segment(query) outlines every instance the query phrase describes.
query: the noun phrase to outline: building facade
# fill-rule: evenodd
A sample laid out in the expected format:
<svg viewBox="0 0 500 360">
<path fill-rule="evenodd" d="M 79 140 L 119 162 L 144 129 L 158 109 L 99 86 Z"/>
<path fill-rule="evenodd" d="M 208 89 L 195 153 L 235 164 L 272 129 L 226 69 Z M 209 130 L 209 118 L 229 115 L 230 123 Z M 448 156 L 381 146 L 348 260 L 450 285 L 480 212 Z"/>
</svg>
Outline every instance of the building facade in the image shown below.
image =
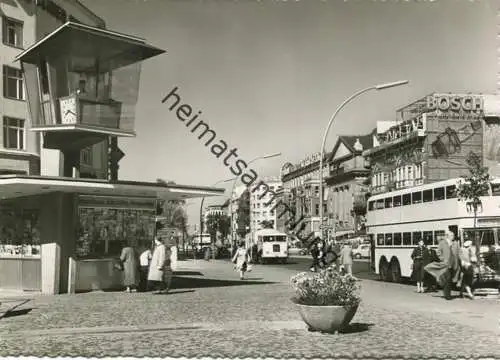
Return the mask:
<svg viewBox="0 0 500 360">
<path fill-rule="evenodd" d="M 254 234 L 256 230 L 260 230 L 266 227 L 276 229 L 277 225 L 277 212 L 275 208 L 275 194 L 279 194 L 283 189 L 281 181 L 279 179 L 270 178 L 262 180 L 267 184 L 268 188 L 264 186 L 253 187 L 250 191 L 250 233 Z"/>
<path fill-rule="evenodd" d="M 363 156 L 363 151 L 373 147 L 373 133 L 368 135 L 348 136 L 343 135 L 339 137 L 336 144 L 333 149 L 328 162 L 329 170 L 328 176 L 325 180 L 325 185 L 327 189 L 327 207 L 329 231 L 329 237 L 339 238 L 357 233 L 362 233 L 364 221 L 364 214 L 366 210 L 366 201 L 365 197 L 369 190 L 367 182 L 370 172 Z"/>
<path fill-rule="evenodd" d="M 295 233 L 308 234 L 313 233 L 317 236 L 320 235 L 319 222 L 320 224 L 319 211 L 319 174 L 320 154 L 318 153 L 304 159 L 297 164 L 286 163 L 281 170 L 281 177 L 284 190 L 283 199 L 293 216 L 286 213 L 279 223 L 284 228 L 280 231 Z M 330 155 L 326 154 L 324 158 L 323 174 L 323 178 L 328 177 L 328 159 Z M 326 191 L 324 191 L 324 214 L 327 214 Z M 290 230 L 290 224 L 296 225 Z"/>
<path fill-rule="evenodd" d="M 245 185 L 235 186 L 230 197 L 230 202 L 228 208 L 228 215 L 230 216 L 231 230 L 230 235 L 233 242 L 238 239 L 238 220 L 239 202 L 242 195 L 247 188 Z"/>
<path fill-rule="evenodd" d="M 468 173 L 466 161 L 467 155 L 471 152 L 478 154 L 483 160 L 483 164 L 489 167 L 491 176 L 499 176 L 500 145 L 500 124 L 498 116 L 499 102 L 497 96 L 478 94 L 445 94 L 433 93 L 397 111 L 397 121 L 380 123 L 374 139 L 374 147 L 364 151 L 363 155 L 370 164 L 371 170 L 371 193 L 375 194 L 458 177 Z"/>
</svg>

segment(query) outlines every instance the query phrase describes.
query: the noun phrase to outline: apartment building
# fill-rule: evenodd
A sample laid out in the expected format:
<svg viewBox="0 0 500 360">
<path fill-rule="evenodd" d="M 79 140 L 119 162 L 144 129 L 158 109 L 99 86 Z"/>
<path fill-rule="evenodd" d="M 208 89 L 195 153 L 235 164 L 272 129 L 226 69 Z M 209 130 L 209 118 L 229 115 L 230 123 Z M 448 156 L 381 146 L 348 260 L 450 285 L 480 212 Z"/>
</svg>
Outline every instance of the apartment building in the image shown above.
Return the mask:
<svg viewBox="0 0 500 360">
<path fill-rule="evenodd" d="M 276 178 L 268 178 L 262 180 L 267 184 L 268 188 L 264 186 L 252 187 L 250 191 L 250 231 L 252 235 L 256 231 L 267 227 L 276 229 L 277 223 L 277 212 L 275 208 L 276 201 L 275 200 L 275 194 L 279 194 L 283 189 L 282 182 Z"/>
</svg>

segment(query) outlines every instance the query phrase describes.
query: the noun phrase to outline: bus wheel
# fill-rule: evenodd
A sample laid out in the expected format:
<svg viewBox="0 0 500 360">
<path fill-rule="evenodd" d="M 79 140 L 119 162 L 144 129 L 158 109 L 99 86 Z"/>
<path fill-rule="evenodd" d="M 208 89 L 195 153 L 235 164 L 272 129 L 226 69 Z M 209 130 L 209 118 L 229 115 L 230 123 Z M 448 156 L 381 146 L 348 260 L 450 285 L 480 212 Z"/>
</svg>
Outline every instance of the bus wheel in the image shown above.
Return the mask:
<svg viewBox="0 0 500 360">
<path fill-rule="evenodd" d="M 399 263 L 397 260 L 393 260 L 392 262 L 391 260 L 390 271 L 390 276 L 391 282 L 397 283 L 401 282 L 401 272 Z"/>
<path fill-rule="evenodd" d="M 379 279 L 382 281 L 387 281 L 388 279 L 388 265 L 384 258 L 384 260 L 380 262 L 379 269 Z"/>
</svg>

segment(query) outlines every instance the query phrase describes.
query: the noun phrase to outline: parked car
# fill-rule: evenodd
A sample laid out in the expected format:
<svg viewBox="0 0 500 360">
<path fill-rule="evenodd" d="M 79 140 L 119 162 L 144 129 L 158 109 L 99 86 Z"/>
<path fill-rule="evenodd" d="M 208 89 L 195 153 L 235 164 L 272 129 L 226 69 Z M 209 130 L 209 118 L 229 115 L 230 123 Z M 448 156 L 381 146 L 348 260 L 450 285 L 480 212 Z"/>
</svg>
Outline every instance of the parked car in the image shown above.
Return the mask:
<svg viewBox="0 0 500 360">
<path fill-rule="evenodd" d="M 370 245 L 368 244 L 363 244 L 357 247 L 358 248 L 353 249 L 353 254 L 354 258 L 358 259 L 365 258 L 369 258 L 370 256 Z"/>
</svg>

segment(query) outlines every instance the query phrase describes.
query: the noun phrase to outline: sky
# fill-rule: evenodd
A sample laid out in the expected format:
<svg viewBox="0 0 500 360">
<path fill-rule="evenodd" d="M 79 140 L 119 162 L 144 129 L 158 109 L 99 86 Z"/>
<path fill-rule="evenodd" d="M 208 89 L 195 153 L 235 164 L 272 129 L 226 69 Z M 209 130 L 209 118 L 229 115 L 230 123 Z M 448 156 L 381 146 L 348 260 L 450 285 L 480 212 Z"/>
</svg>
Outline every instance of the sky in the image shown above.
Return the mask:
<svg viewBox="0 0 500 360">
<path fill-rule="evenodd" d="M 278 176 L 280 167 L 287 162 L 295 163 L 321 149 L 321 141 L 327 124 L 336 107 L 355 91 L 376 84 L 406 79 L 411 82 L 407 86 L 366 93 L 351 103 L 340 113 L 330 131 L 325 150 L 331 151 L 338 135 L 368 134 L 380 120 L 395 120 L 396 110 L 432 92 L 448 92 L 497 93 L 496 17 L 498 12 L 496 0 L 387 1 L 343 0 L 246 0 L 81 0 L 84 4 L 105 20 L 109 29 L 145 38 L 151 44 L 168 52 L 143 62 L 136 116 L 136 138 L 119 140 L 120 148 L 127 154 L 120 163 L 120 179 L 154 181 L 159 178 L 192 185 L 211 185 L 220 180 L 234 177 L 227 167 L 205 147 L 161 101 L 175 86 L 183 102 L 202 112 L 201 119 L 232 147 L 237 147 L 239 159 L 248 160 L 271 153 L 282 152 L 281 157 L 255 162 L 252 167 L 261 176 Z M 199 222 L 199 200 L 190 200 L 187 207 L 190 224 Z M 222 203 L 224 199 L 214 198 L 204 203 Z"/>
</svg>

